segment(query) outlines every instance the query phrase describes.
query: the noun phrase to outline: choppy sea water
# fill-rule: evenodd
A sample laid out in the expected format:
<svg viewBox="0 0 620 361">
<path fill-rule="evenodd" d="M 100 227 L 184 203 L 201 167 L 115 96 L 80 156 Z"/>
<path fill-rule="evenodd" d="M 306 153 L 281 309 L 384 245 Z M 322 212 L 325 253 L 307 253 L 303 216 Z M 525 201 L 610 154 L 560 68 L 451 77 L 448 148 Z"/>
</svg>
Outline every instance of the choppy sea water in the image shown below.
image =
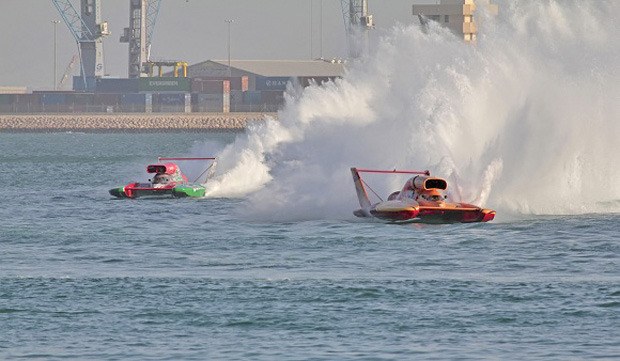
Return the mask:
<svg viewBox="0 0 620 361">
<path fill-rule="evenodd" d="M 54 133 L 46 134 L 0 134 L 0 180 L 3 185 L 0 213 L 0 359 L 223 359 L 230 360 L 533 359 L 620 359 L 620 308 L 619 215 L 525 216 L 521 220 L 464 225 L 395 225 L 331 219 L 278 223 L 252 220 L 244 216 L 245 199 L 115 200 L 106 191 L 133 180 L 145 180 L 144 166 L 159 155 L 182 156 L 205 139 L 226 144 L 234 140 L 231 134 L 106 134 Z"/>
</svg>

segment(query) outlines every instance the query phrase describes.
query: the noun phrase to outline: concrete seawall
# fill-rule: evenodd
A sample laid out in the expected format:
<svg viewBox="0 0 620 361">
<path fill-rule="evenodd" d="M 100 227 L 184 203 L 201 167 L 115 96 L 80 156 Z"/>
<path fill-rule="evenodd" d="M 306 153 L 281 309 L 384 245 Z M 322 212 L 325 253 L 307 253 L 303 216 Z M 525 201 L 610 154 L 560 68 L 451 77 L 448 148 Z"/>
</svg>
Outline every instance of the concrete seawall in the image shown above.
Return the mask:
<svg viewBox="0 0 620 361">
<path fill-rule="evenodd" d="M 264 120 L 269 117 L 276 119 L 277 113 L 151 113 L 111 114 L 105 113 L 103 114 L 6 114 L 0 115 L 0 132 L 13 132 L 76 131 L 108 132 L 155 131 L 239 131 L 245 129 L 252 122 Z"/>
</svg>

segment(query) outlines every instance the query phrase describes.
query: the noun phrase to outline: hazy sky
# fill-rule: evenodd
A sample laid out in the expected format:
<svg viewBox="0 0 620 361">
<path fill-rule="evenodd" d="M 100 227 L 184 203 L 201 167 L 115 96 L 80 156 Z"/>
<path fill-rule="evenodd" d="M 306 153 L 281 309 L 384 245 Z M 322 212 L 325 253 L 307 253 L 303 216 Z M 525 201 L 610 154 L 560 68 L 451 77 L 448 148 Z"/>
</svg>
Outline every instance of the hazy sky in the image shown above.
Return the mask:
<svg viewBox="0 0 620 361">
<path fill-rule="evenodd" d="M 184 60 L 192 64 L 207 59 L 227 59 L 227 26 L 224 19 L 234 19 L 231 30 L 232 59 L 303 59 L 316 58 L 321 55 L 320 16 L 322 3 L 323 17 L 322 55 L 326 58 L 347 56 L 343 20 L 339 0 L 163 0 L 154 33 L 151 58 L 155 60 Z M 0 86 L 27 86 L 34 89 L 51 89 L 53 82 L 53 20 L 62 20 L 57 29 L 57 76 L 59 80 L 77 49 L 74 39 L 50 0 L 0 0 Z M 112 34 L 104 40 L 106 74 L 112 76 L 127 77 L 128 46 L 118 41 L 129 20 L 129 0 L 102 0 L 102 19 L 108 22 Z M 377 27 L 374 34 L 379 34 L 397 22 L 412 23 L 411 7 L 413 0 L 370 0 L 370 11 L 374 16 Z M 312 55 L 310 44 L 311 23 L 310 11 L 312 7 Z M 75 7 L 79 9 L 80 0 L 71 0 Z M 424 3 L 430 0 L 414 0 L 419 3 Z M 79 72 L 76 64 L 74 73 Z"/>
</svg>

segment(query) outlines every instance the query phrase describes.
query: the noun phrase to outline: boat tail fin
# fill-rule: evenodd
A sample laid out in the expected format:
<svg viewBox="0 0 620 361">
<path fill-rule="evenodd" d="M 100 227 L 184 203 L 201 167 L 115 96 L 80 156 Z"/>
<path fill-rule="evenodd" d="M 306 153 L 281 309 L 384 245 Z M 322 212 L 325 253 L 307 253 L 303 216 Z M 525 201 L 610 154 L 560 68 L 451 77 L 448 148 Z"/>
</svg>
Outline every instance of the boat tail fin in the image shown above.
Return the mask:
<svg viewBox="0 0 620 361">
<path fill-rule="evenodd" d="M 356 191 L 360 206 L 364 210 L 370 208 L 371 204 L 367 193 L 361 178 L 357 169 L 353 167 L 351 170 Z"/>
<path fill-rule="evenodd" d="M 207 173 L 206 179 L 205 178 L 205 182 L 206 184 L 206 180 L 212 178 L 214 176 L 217 165 L 217 160 L 215 159 L 209 167 Z"/>
<path fill-rule="evenodd" d="M 215 169 L 217 165 L 217 161 L 214 157 L 213 160 L 211 164 L 198 176 L 194 182 L 197 182 L 203 175 L 205 176 L 204 181 L 200 183 L 201 185 L 205 186 L 207 183 L 209 179 L 213 178 L 213 177 L 215 173 Z"/>
</svg>

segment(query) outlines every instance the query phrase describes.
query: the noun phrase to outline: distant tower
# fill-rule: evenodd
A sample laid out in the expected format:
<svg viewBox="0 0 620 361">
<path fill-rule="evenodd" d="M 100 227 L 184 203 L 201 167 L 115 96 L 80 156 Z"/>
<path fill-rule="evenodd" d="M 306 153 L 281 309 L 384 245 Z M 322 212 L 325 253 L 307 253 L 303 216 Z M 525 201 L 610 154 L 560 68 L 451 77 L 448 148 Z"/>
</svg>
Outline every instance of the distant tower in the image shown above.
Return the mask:
<svg viewBox="0 0 620 361">
<path fill-rule="evenodd" d="M 357 58 L 368 51 L 368 31 L 374 27 L 373 18 L 368 12 L 368 0 L 341 0 L 341 4 L 348 44 L 348 52 L 350 58 Z"/>
<path fill-rule="evenodd" d="M 79 15 L 70 0 L 52 0 L 55 6 L 77 42 L 80 59 L 81 72 L 80 77 L 74 80 L 74 90 L 90 90 L 94 89 L 95 79 L 104 76 L 105 72 L 102 39 L 106 36 L 110 34 L 107 22 L 101 22 L 101 0 L 81 0 L 81 11 Z"/>
<path fill-rule="evenodd" d="M 474 18 L 474 13 L 476 9 L 476 5 L 479 4 L 486 6 L 489 12 L 495 16 L 498 12 L 498 5 L 492 4 L 490 0 L 442 0 L 437 5 L 412 5 L 412 12 L 414 16 L 423 16 L 440 24 L 448 28 L 454 33 L 462 37 L 467 42 L 476 40 L 477 32 L 477 23 Z"/>
<path fill-rule="evenodd" d="M 129 44 L 128 73 L 128 78 L 137 78 L 146 74 L 145 62 L 148 62 L 151 42 L 153 32 L 160 6 L 161 0 L 130 0 L 129 27 L 124 29 L 124 32 L 120 39 L 121 42 Z"/>
</svg>

